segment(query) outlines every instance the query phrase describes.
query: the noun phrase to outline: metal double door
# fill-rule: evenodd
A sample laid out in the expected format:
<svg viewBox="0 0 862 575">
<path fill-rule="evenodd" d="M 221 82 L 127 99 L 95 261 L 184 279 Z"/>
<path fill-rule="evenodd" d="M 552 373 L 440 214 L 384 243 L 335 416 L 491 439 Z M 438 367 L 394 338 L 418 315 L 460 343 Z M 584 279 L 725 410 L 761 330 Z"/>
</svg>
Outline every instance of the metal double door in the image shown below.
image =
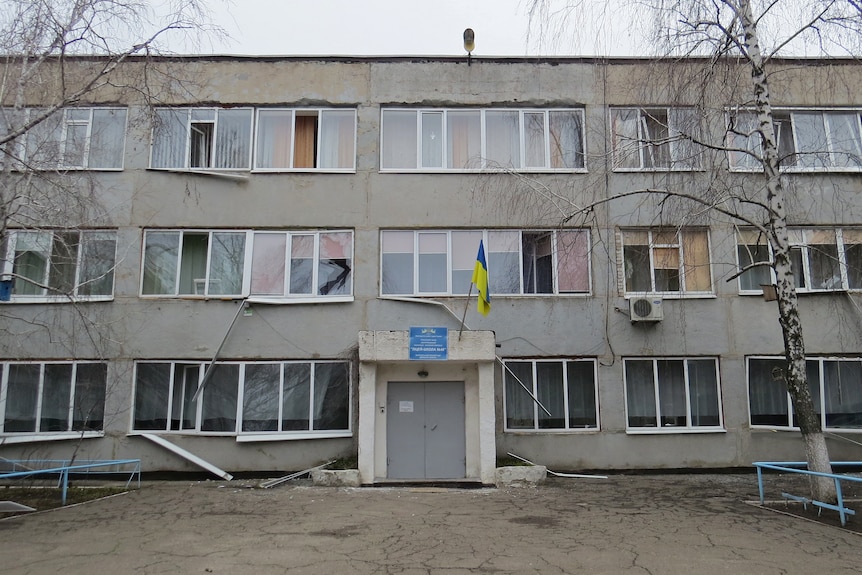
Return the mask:
<svg viewBox="0 0 862 575">
<path fill-rule="evenodd" d="M 446 382 L 429 381 L 425 382 L 389 382 L 387 397 L 387 476 L 391 479 L 459 479 L 465 477 L 466 465 L 465 415 L 464 406 L 464 381 Z"/>
</svg>

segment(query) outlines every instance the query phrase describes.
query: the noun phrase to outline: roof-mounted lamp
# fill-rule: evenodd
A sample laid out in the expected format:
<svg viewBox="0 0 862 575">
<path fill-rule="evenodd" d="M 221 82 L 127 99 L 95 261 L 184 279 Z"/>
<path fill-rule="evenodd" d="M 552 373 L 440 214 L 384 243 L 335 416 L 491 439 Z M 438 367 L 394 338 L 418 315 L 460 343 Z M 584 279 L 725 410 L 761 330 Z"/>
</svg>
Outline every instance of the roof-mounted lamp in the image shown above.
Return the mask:
<svg viewBox="0 0 862 575">
<path fill-rule="evenodd" d="M 466 28 L 463 34 L 464 47 L 468 54 L 468 66 L 471 65 L 471 54 L 475 47 L 475 36 L 474 31 L 470 28 Z"/>
</svg>

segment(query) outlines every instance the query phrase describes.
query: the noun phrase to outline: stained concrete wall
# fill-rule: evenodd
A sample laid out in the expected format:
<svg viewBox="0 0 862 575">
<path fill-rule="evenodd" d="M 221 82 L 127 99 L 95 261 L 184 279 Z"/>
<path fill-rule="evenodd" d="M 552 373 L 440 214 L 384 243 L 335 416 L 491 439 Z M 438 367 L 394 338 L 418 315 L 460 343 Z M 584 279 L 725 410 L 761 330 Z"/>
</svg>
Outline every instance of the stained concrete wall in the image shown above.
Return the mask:
<svg viewBox="0 0 862 575">
<path fill-rule="evenodd" d="M 439 307 L 379 298 L 380 229 L 534 227 L 557 225 L 558 211 L 524 199 L 523 191 L 506 178 L 481 174 L 379 173 L 380 109 L 386 106 L 585 107 L 587 171 L 573 174 L 536 174 L 536 179 L 578 205 L 644 186 L 685 186 L 689 178 L 708 179 L 715 173 L 675 174 L 609 172 L 608 105 L 694 103 L 690 87 L 672 64 L 659 69 L 642 60 L 530 59 L 475 59 L 470 67 L 461 59 L 431 58 L 198 58 L 164 60 L 177 82 L 162 94 L 162 103 L 180 105 L 341 106 L 358 110 L 356 173 L 247 173 L 244 179 L 149 170 L 149 127 L 141 100 L 110 87 L 92 97 L 93 104 L 127 102 L 131 105 L 124 172 L 95 174 L 102 206 L 98 224 L 119 228 L 119 255 L 114 302 L 80 305 L 7 304 L 0 346 L 0 358 L 58 359 L 107 357 L 111 363 L 110 412 L 104 439 L 84 439 L 82 457 L 143 457 L 145 469 L 189 469 L 189 464 L 135 437 L 129 437 L 134 360 L 209 360 L 216 351 L 238 302 L 140 297 L 141 245 L 144 228 L 347 228 L 355 230 L 354 302 L 319 305 L 254 306 L 252 317 L 241 317 L 221 353 L 224 359 L 325 359 L 352 357 L 360 331 L 403 330 L 414 325 L 458 326 L 458 319 Z M 599 362 L 600 431 L 570 433 L 503 433 L 501 374 L 496 372 L 496 450 L 502 454 L 510 450 L 554 468 L 718 467 L 744 465 L 755 459 L 794 459 L 803 456 L 798 434 L 749 430 L 744 358 L 748 354 L 779 354 L 783 348 L 773 305 L 756 296 L 738 296 L 735 282 L 724 281 L 736 271 L 732 227 L 697 219 L 688 223 L 709 224 L 714 297 L 664 301 L 665 321 L 654 325 L 632 325 L 619 282 L 617 227 L 654 225 L 661 220 L 654 201 L 632 198 L 596 208 L 592 222 L 592 292 L 588 296 L 496 297 L 492 313 L 483 318 L 470 307 L 466 317 L 469 328 L 495 331 L 500 357 L 591 357 Z M 622 363 L 624 356 L 719 356 L 725 432 L 664 435 L 626 434 Z M 353 437 L 245 444 L 230 438 L 171 436 L 177 443 L 228 470 L 300 469 L 338 455 L 356 453 L 359 367 L 353 381 Z M 849 62 L 776 63 L 773 90 L 777 105 L 857 106 L 862 79 L 859 65 Z M 796 192 L 790 208 L 792 224 L 862 224 L 862 188 L 858 176 L 793 175 L 786 179 Z M 854 294 L 804 296 L 800 304 L 810 354 L 858 353 L 862 332 Z M 68 441 L 0 447 L 1 456 L 61 457 L 70 450 Z M 80 312 L 99 326 L 96 339 L 81 331 Z M 832 457 L 852 456 L 852 444 L 835 441 Z M 453 310 L 464 310 L 464 298 L 442 299 Z M 726 74 L 730 82 L 744 82 L 744 70 Z M 716 100 L 708 111 L 721 120 L 722 108 Z M 127 75 L 135 78 L 141 63 L 131 63 Z"/>
</svg>

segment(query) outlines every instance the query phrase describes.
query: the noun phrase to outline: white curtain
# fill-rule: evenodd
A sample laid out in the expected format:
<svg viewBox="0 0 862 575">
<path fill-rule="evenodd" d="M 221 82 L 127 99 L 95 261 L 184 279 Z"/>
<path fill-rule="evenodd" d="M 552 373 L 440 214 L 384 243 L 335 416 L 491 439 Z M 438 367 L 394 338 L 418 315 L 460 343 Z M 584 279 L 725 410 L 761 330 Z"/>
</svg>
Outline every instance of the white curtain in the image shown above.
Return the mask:
<svg viewBox="0 0 862 575">
<path fill-rule="evenodd" d="M 321 114 L 321 138 L 319 154 L 321 169 L 353 169 L 355 162 L 355 153 L 354 149 L 355 137 L 355 110 L 323 110 Z"/>
<path fill-rule="evenodd" d="M 251 152 L 252 114 L 252 109 L 233 109 L 229 110 L 219 110 L 215 140 L 215 152 L 214 167 L 229 169 L 249 169 Z"/>
<path fill-rule="evenodd" d="M 155 109 L 151 164 L 151 168 L 187 168 L 187 153 L 189 113 L 189 109 L 173 108 Z"/>
</svg>

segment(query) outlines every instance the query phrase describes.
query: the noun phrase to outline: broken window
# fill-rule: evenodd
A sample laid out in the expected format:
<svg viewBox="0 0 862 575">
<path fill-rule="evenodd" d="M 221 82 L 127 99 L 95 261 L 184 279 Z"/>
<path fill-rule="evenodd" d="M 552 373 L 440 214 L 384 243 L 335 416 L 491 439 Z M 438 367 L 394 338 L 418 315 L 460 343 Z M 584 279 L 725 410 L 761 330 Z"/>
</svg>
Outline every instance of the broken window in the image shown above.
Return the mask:
<svg viewBox="0 0 862 575">
<path fill-rule="evenodd" d="M 244 297 L 251 295 L 284 298 L 321 298 L 352 295 L 353 231 L 306 231 L 298 232 L 237 230 L 233 231 L 199 230 L 147 230 L 145 234 L 142 291 L 142 295 Z"/>
<path fill-rule="evenodd" d="M 674 107 L 670 108 L 613 108 L 610 115 L 615 170 L 692 170 L 701 168 L 701 150 L 699 145 L 695 143 L 700 137 L 700 123 L 697 109 Z"/>
</svg>

